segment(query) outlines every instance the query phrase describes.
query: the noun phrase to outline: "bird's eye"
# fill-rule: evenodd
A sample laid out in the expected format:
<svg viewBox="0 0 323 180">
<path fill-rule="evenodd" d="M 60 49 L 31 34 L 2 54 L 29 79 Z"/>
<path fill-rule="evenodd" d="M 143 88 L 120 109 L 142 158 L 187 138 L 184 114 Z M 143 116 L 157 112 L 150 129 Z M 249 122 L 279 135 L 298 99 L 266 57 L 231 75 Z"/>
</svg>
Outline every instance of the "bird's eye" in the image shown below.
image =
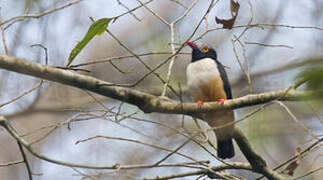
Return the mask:
<svg viewBox="0 0 323 180">
<path fill-rule="evenodd" d="M 206 46 L 204 46 L 202 50 L 203 52 L 207 53 L 209 50 L 210 49 Z"/>
</svg>

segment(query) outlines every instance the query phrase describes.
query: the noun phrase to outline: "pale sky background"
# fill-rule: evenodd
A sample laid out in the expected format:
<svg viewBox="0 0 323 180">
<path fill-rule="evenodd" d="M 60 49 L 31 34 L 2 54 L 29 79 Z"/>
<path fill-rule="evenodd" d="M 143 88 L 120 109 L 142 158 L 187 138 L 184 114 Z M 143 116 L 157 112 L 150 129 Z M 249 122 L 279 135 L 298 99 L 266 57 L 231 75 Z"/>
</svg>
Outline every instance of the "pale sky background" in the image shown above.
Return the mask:
<svg viewBox="0 0 323 180">
<path fill-rule="evenodd" d="M 128 10 L 120 6 L 116 0 L 85 0 L 78 4 L 39 19 L 31 19 L 16 23 L 5 32 L 10 54 L 16 36 L 24 36 L 12 55 L 39 62 L 44 63 L 43 53 L 37 48 L 30 48 L 32 44 L 41 43 L 48 48 L 50 65 L 61 66 L 66 64 L 69 53 L 86 32 L 91 23 L 89 17 L 99 18 L 116 16 Z M 114 123 L 100 119 L 81 122 L 71 123 L 71 132 L 64 126 L 54 131 L 39 147 L 40 153 L 52 158 L 80 164 L 103 165 L 126 162 L 126 158 L 135 159 L 140 145 L 110 140 L 99 139 L 75 145 L 75 141 L 97 135 L 104 135 L 118 137 L 126 137 L 155 143 L 150 139 L 141 136 Z M 281 44 L 293 47 L 293 49 L 285 48 L 263 48 L 254 61 L 251 72 L 255 73 L 281 66 L 303 58 L 323 56 L 323 31 L 308 29 L 277 28 L 268 44 Z M 143 21 L 139 22 L 130 15 L 123 16 L 114 23 L 109 25 L 109 29 L 137 53 L 146 52 L 170 51 L 168 44 L 170 36 L 168 28 L 156 18 L 150 18 L 149 12 L 142 8 L 133 13 Z M 314 1 L 304 0 L 295 1 L 289 0 L 279 1 L 252 0 L 254 15 L 253 23 L 270 23 L 277 12 L 279 6 L 284 6 L 277 24 L 286 24 L 294 26 L 323 26 L 323 18 L 313 20 L 315 6 Z M 231 83 L 240 78 L 242 73 L 233 53 L 231 41 L 232 32 L 224 29 L 207 34 L 201 41 L 213 45 L 217 51 L 220 61 L 225 65 L 231 68 L 227 70 Z M 88 59 L 126 54 L 106 33 L 101 36 L 97 36 L 76 58 L 74 65 Z M 73 180 L 82 179 L 71 168 L 60 166 L 30 157 L 33 173 L 44 173 L 40 177 L 34 176 L 34 180 L 69 179 Z M 0 103 L 8 100 L 23 92 L 37 83 L 37 79 L 20 75 L 15 73 L 9 73 L 5 85 L 0 93 Z M 255 83 L 256 92 L 274 90 L 289 86 L 295 78 L 300 69 L 298 69 L 265 77 Z M 209 4 L 207 0 L 201 0 L 185 18 L 176 26 L 181 35 L 181 40 L 185 40 L 193 31 Z M 174 150 L 184 139 L 179 136 L 174 136 L 174 142 L 170 144 L 167 137 L 159 137 L 154 132 L 156 127 L 131 120 L 125 120 L 125 124 L 138 129 L 146 134 L 152 135 L 159 139 L 158 143 Z M 156 0 L 148 6 L 162 14 L 165 19 L 169 21 L 182 14 L 184 9 L 169 1 L 160 1 Z M 23 12 L 23 7 L 18 1 L 8 0 L 1 0 L 0 3 L 2 20 L 6 20 Z M 215 16 L 222 18 L 230 18 L 228 1 L 221 0 L 208 16 L 210 28 L 221 27 L 213 21 Z M 0 115 L 11 114 L 27 106 L 35 99 L 35 93 L 27 96 L 17 102 L 0 109 Z M 162 168 L 156 168 L 152 170 L 134 171 L 135 175 L 139 175 L 137 179 L 187 171 L 187 168 L 172 168 L 173 172 Z M 260 42 L 266 34 L 267 29 L 254 28 L 246 33 L 241 41 Z M 249 5 L 243 0 L 239 0 L 241 6 L 236 25 L 247 24 L 250 17 Z M 208 154 L 193 145 L 183 147 L 181 152 L 192 154 L 200 159 L 213 159 Z M 156 118 L 156 114 L 147 114 L 139 113 L 138 117 L 141 117 L 154 120 L 158 119 L 179 120 L 182 116 L 164 115 Z M 189 62 L 189 56 L 182 56 L 187 59 L 179 58 L 175 61 L 178 67 L 182 67 Z M 25 179 L 25 166 L 21 165 L 15 170 L 9 170 L 21 174 L 19 179 Z M 158 155 L 154 154 L 147 164 L 153 163 L 167 154 L 163 152 Z M 44 1 L 40 3 L 43 10 L 53 7 L 52 1 Z M 310 123 L 310 127 L 315 127 L 314 132 L 322 131 L 322 124 L 316 123 Z M 120 0 L 130 8 L 137 6 L 138 2 Z M 124 105 L 123 109 L 127 112 L 134 112 L 138 109 L 133 106 Z M 247 54 L 260 48 L 256 45 L 247 45 Z M 28 23 L 28 27 L 17 33 L 20 23 Z M 175 155 L 167 162 L 184 161 L 183 159 Z M 156 150 L 146 146 L 144 153 L 153 154 Z M 109 171 L 100 171 L 77 169 L 82 172 L 93 173 L 100 172 L 104 173 Z M 236 117 L 242 116 L 248 110 L 236 110 Z M 64 121 L 75 113 L 71 113 L 67 116 L 59 116 L 59 121 Z M 243 95 L 239 89 L 233 89 L 235 97 Z M 108 106 L 118 106 L 119 102 L 112 101 L 105 104 Z M 236 146 L 237 157 L 232 160 L 241 160 L 241 154 Z M 33 7 L 31 13 L 40 12 L 39 8 Z M 155 37 L 159 32 L 163 32 L 161 40 Z M 96 47 L 105 52 L 94 54 Z M 259 152 L 266 153 L 264 148 L 257 146 Z M 243 29 L 234 30 L 234 34 L 239 35 Z M 268 140 L 266 144 L 275 145 L 274 140 Z M 0 43 L 0 53 L 4 54 L 2 42 Z M 107 81 L 116 77 L 102 76 Z M 196 35 L 204 30 L 204 22 Z M 191 0 L 181 0 L 187 6 Z M 299 142 L 291 140 L 290 143 L 296 146 Z M 68 1 L 54 1 L 61 5 Z M 127 154 L 131 157 L 119 158 L 123 154 Z M 185 47 L 182 52 L 190 52 L 189 48 Z M 185 77 L 180 71 L 176 77 Z M 281 159 L 277 158 L 268 162 L 273 163 Z M 240 124 L 243 127 L 247 126 L 248 122 Z M 6 73 L 0 70 L 0 77 Z M 152 41 L 146 39 L 153 36 Z M 244 86 L 243 93 L 248 88 Z M 6 169 L 0 169 L 0 174 Z M 45 82 L 44 88 L 49 85 Z M 94 109 L 100 107 L 88 107 Z M 5 132 L 0 130 L 1 135 Z M 137 73 L 142 73 L 139 69 Z M 19 86 L 23 82 L 23 87 Z"/>
</svg>

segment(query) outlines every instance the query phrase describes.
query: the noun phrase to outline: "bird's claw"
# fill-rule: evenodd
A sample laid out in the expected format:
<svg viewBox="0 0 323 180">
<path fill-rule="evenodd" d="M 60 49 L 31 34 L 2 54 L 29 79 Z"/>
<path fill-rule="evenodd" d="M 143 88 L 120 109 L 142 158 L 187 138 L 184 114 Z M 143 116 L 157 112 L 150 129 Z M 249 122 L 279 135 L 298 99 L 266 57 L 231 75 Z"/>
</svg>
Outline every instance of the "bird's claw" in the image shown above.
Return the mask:
<svg viewBox="0 0 323 180">
<path fill-rule="evenodd" d="M 224 103 L 225 99 L 221 99 L 223 98 L 219 99 L 218 98 L 218 102 L 222 104 Z"/>
<path fill-rule="evenodd" d="M 197 103 L 199 106 L 202 106 L 204 102 L 202 100 L 198 100 Z"/>
</svg>

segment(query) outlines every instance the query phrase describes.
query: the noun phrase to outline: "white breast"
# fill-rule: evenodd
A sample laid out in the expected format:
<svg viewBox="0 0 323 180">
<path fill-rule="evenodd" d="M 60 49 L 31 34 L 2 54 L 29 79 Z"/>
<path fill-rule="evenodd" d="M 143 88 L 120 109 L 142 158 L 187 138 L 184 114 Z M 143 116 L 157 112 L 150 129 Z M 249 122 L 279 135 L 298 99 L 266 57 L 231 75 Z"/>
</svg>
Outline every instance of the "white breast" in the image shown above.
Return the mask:
<svg viewBox="0 0 323 180">
<path fill-rule="evenodd" d="M 189 90 L 191 94 L 198 93 L 198 91 L 200 91 L 199 87 L 203 86 L 203 84 L 209 84 L 212 79 L 216 76 L 220 76 L 216 62 L 212 59 L 210 58 L 206 58 L 189 64 L 186 69 L 187 82 L 188 90 Z"/>
</svg>

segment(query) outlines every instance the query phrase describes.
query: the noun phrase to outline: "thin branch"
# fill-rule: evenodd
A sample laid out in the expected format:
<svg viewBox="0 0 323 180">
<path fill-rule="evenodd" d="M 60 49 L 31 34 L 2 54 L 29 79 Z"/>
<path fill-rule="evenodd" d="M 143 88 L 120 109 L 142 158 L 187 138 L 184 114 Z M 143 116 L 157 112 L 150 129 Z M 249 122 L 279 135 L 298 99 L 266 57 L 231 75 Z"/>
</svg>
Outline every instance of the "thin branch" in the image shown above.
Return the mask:
<svg viewBox="0 0 323 180">
<path fill-rule="evenodd" d="M 169 65 L 167 74 L 166 81 L 164 84 L 164 86 L 161 96 L 165 96 L 166 94 L 167 88 L 169 83 L 172 70 L 172 69 L 174 62 L 175 58 L 176 60 L 176 56 L 174 56 L 170 59 L 170 63 Z M 172 23 L 168 26 L 170 27 L 171 37 L 171 46 L 172 54 L 175 54 L 176 53 L 175 46 L 175 39 L 174 24 Z"/>
<path fill-rule="evenodd" d="M 52 9 L 47 10 L 41 13 L 31 14 L 25 14 L 13 17 L 7 20 L 4 20 L 0 25 L 1 26 L 5 24 L 10 23 L 9 25 L 4 28 L 6 29 L 11 25 L 18 21 L 21 21 L 28 18 L 39 18 L 41 17 L 52 13 L 63 9 L 75 4 L 76 4 L 83 0 L 75 0 L 70 2 L 69 2 L 63 5 L 61 5 Z"/>
<path fill-rule="evenodd" d="M 187 177 L 191 176 L 204 175 L 208 174 L 208 170 L 206 169 L 202 169 L 204 170 L 190 171 L 192 172 L 180 173 L 170 175 L 162 176 L 158 176 L 154 178 L 144 178 L 144 180 L 165 180 L 179 178 Z"/>
<path fill-rule="evenodd" d="M 117 38 L 110 30 L 106 29 L 106 31 L 116 42 L 128 52 L 134 57 L 142 64 L 143 64 L 146 69 L 150 71 L 152 71 L 151 67 L 150 67 L 135 53 L 128 47 Z M 164 83 L 165 81 L 163 79 L 158 73 L 154 72 L 153 73 L 154 75 Z M 92 18 L 90 19 L 93 21 L 95 21 Z"/>
<path fill-rule="evenodd" d="M 2 43 L 4 48 L 4 51 L 6 55 L 9 55 L 9 51 L 7 46 L 5 34 L 5 29 L 2 25 L 2 21 L 1 14 L 0 12 L 0 27 L 2 39 Z"/>
<path fill-rule="evenodd" d="M 312 104 L 307 101 L 304 101 L 304 102 L 309 108 L 313 113 L 314 115 L 321 124 L 323 124 L 323 122 L 318 111 L 314 108 Z"/>
<path fill-rule="evenodd" d="M 169 0 L 177 4 L 185 9 L 188 9 L 188 7 L 187 7 L 182 3 L 178 1 L 180 0 Z"/>
<path fill-rule="evenodd" d="M 174 21 L 169 24 L 169 27 L 171 35 L 171 42 L 170 42 L 172 54 L 174 55 L 176 53 L 175 46 L 175 34 L 174 25 L 185 17 L 191 10 L 196 4 L 198 1 L 199 0 L 195 0 L 187 10 L 179 17 Z M 170 63 L 168 69 L 166 82 L 165 82 L 163 90 L 161 96 L 165 96 L 166 94 L 167 89 L 170 79 L 171 74 L 172 72 L 172 68 L 174 64 L 174 62 L 176 58 L 176 56 L 174 56 L 170 59 Z"/>
<path fill-rule="evenodd" d="M 144 67 L 154 74 L 162 83 L 166 83 L 161 76 L 150 68 L 140 57 L 129 48 L 116 37 L 110 30 L 106 29 L 105 31 L 122 47 L 137 59 L 138 59 L 139 62 L 144 65 Z M 133 87 L 137 85 L 140 81 L 137 81 L 137 82 L 129 86 L 132 87 Z M 175 93 L 173 94 L 177 94 L 175 90 L 170 86 L 169 85 L 170 89 Z M 90 17 L 91 20 L 94 21 L 94 19 Z"/>
<path fill-rule="evenodd" d="M 249 42 L 245 41 L 244 43 L 246 44 L 257 45 L 267 47 L 280 47 L 292 49 L 294 48 L 291 46 L 286 45 L 282 45 L 278 44 L 279 45 L 271 44 L 267 44 L 255 42 Z"/>
<path fill-rule="evenodd" d="M 312 170 L 301 176 L 294 178 L 292 179 L 294 180 L 303 179 L 305 177 L 317 172 L 323 170 L 323 167 L 319 167 L 319 168 Z"/>
<path fill-rule="evenodd" d="M 59 165 L 70 167 L 80 168 L 93 169 L 119 169 L 117 170 L 126 169 L 132 169 L 147 168 L 162 167 L 177 166 L 181 166 L 182 163 L 170 164 L 162 164 L 158 166 L 154 164 L 149 164 L 129 165 L 122 165 L 118 164 L 107 166 L 95 166 L 79 164 L 71 163 L 53 159 L 39 154 L 33 150 L 28 142 L 22 138 L 21 137 L 17 132 L 8 122 L 3 116 L 0 116 L 0 126 L 1 126 L 7 130 L 11 135 L 13 137 L 33 155 L 36 157 L 45 161 Z M 198 164 L 202 164 L 206 162 L 207 161 L 198 161 Z M 191 161 L 190 164 L 194 164 Z M 197 167 L 195 168 L 199 168 L 201 167 Z"/>
<path fill-rule="evenodd" d="M 250 71 L 250 64 L 248 59 L 246 55 L 246 49 L 244 44 L 234 35 L 235 39 L 236 40 L 232 40 L 233 50 L 237 60 L 239 64 L 241 69 L 245 74 L 247 78 L 249 86 L 249 92 L 252 93 L 253 89 L 253 85 L 251 80 Z M 247 69 L 245 70 L 241 62 L 240 61 L 236 51 L 235 44 L 236 41 L 238 41 L 239 45 L 242 47 L 243 55 L 245 61 L 247 65 Z"/>
<path fill-rule="evenodd" d="M 273 167 L 273 171 L 274 169 L 275 171 L 288 164 L 303 156 L 312 150 L 319 145 L 320 145 L 320 144 L 323 140 L 323 138 L 320 139 L 316 141 L 308 147 L 301 152 L 299 154 L 295 155 L 282 163 L 274 168 Z M 263 176 L 260 177 L 255 180 L 259 180 L 265 177 Z"/>
<path fill-rule="evenodd" d="M 23 148 L 22 144 L 18 141 L 17 141 L 19 148 L 20 151 L 23 158 L 24 163 L 25 163 L 28 174 L 29 180 L 30 180 L 34 179 L 32 177 L 32 172 L 30 166 L 28 162 L 28 160 Z"/>
<path fill-rule="evenodd" d="M 244 25 L 236 26 L 234 27 L 239 28 L 248 26 L 253 27 L 275 27 L 273 28 L 280 27 L 284 28 L 301 29 L 313 29 L 322 31 L 323 29 L 323 27 L 309 26 L 298 26 L 283 24 L 278 24 L 262 23 L 257 23 L 255 24 Z"/>
<path fill-rule="evenodd" d="M 145 4 L 140 1 L 141 0 L 135 0 L 138 2 L 152 14 L 162 22 L 167 25 L 169 25 L 169 23 L 162 17 L 156 12 L 154 11 Z"/>
<path fill-rule="evenodd" d="M 167 64 L 169 60 L 170 60 L 178 54 L 186 44 L 184 42 L 177 50 L 175 53 L 170 56 L 165 60 L 159 64 L 149 72 L 142 76 L 134 85 L 135 85 L 141 82 L 142 81 L 152 73 L 156 71 L 158 69 L 162 67 L 163 65 Z M 214 3 L 215 0 L 211 0 L 210 4 L 208 8 L 203 17 L 198 24 L 191 35 L 187 38 L 185 42 L 189 41 L 195 34 L 203 21 L 205 16 L 207 16 L 216 3 L 220 1 L 218 0 Z M 170 85 L 169 87 L 171 87 Z"/>
<path fill-rule="evenodd" d="M 246 26 L 244 30 L 242 32 L 235 40 L 235 41 L 240 40 L 240 39 L 250 28 L 250 24 L 252 23 L 254 16 L 253 8 L 252 4 L 250 0 L 248 0 L 248 3 L 250 11 L 250 18 L 248 22 L 248 26 Z"/>
<path fill-rule="evenodd" d="M 183 157 L 193 161 L 193 162 L 197 162 L 199 161 L 191 157 L 182 153 L 176 152 L 174 152 L 174 151 L 161 146 L 156 145 L 144 142 L 137 140 L 125 138 L 115 137 L 105 136 L 98 135 L 84 139 L 76 141 L 75 144 L 77 144 L 81 143 L 95 139 L 101 138 L 106 139 L 116 140 L 121 141 L 125 141 L 140 144 L 142 145 L 151 147 L 157 149 L 165 151 L 170 152 L 173 154 L 175 153 L 176 154 Z M 160 164 L 161 163 L 155 163 L 156 166 Z"/>
<path fill-rule="evenodd" d="M 118 4 L 126 9 L 127 9 L 127 10 L 131 16 L 132 15 L 136 20 L 138 20 L 140 23 L 141 19 L 139 19 L 136 15 L 131 12 L 130 13 L 131 9 L 124 4 L 119 0 L 117 0 Z"/>
<path fill-rule="evenodd" d="M 7 163 L 1 164 L 0 163 L 0 167 L 5 167 L 13 165 L 15 165 L 20 164 L 25 162 L 22 160 L 18 160 L 20 161 L 15 161 Z"/>
<path fill-rule="evenodd" d="M 174 24 L 175 24 L 182 20 L 183 18 L 187 16 L 187 15 L 197 3 L 199 0 L 194 0 L 191 4 L 185 11 L 184 13 L 171 23 Z"/>
<path fill-rule="evenodd" d="M 73 170 L 81 176 L 82 176 L 84 177 L 80 180 L 86 179 L 84 178 L 88 179 L 86 178 L 93 180 L 98 180 L 98 178 L 94 177 L 96 176 L 85 174 L 87 173 L 84 173 L 77 169 L 72 167 L 71 169 Z"/>
<path fill-rule="evenodd" d="M 124 165 L 116 164 L 112 166 L 95 166 L 78 164 L 70 163 L 53 159 L 39 154 L 34 151 L 28 143 L 27 141 L 20 137 L 16 131 L 8 122 L 4 117 L 0 116 L 0 125 L 8 131 L 11 135 L 13 137 L 33 155 L 45 161 L 64 166 L 81 168 L 98 169 L 130 169 L 147 168 L 156 167 L 156 165 Z M 278 174 L 267 167 L 263 159 L 255 153 L 251 148 L 247 140 L 241 132 L 236 128 L 234 132 L 234 137 L 243 153 L 244 153 L 246 157 L 251 164 L 253 171 L 261 173 L 265 175 L 269 179 L 280 180 L 287 179 L 282 177 Z M 220 176 L 222 175 L 214 172 L 217 172 L 212 169 L 208 169 L 208 175 L 212 174 L 213 175 Z M 244 167 L 238 167 L 238 169 L 246 169 L 245 165 Z M 227 169 L 237 169 L 233 166 Z"/>
<path fill-rule="evenodd" d="M 39 47 L 43 49 L 45 53 L 45 64 L 48 65 L 48 51 L 47 47 L 43 46 L 45 45 L 39 44 L 34 44 L 29 47 Z"/>
<path fill-rule="evenodd" d="M 311 135 L 313 139 L 319 140 L 319 138 L 308 128 L 296 118 L 296 117 L 291 111 L 283 102 L 279 101 L 273 101 L 275 102 L 284 108 L 284 109 L 294 121 L 296 123 L 305 131 Z"/>
<path fill-rule="evenodd" d="M 124 56 L 120 56 L 105 58 L 95 60 L 91 60 L 91 62 L 89 62 L 73 65 L 69 66 L 72 68 L 83 66 L 92 65 L 102 63 L 111 62 L 115 60 L 125 59 L 127 58 L 131 58 L 136 57 L 133 55 L 126 55 Z M 172 54 L 172 52 L 148 52 L 150 53 L 137 54 L 137 56 L 142 56 L 159 55 L 163 55 Z M 183 52 L 185 53 L 177 53 L 179 54 L 190 55 L 192 54 L 187 52 L 187 53 Z"/>
<path fill-rule="evenodd" d="M 199 134 L 197 132 L 196 134 L 192 136 L 186 140 L 174 150 L 172 151 L 160 160 L 155 163 L 155 165 L 159 165 L 160 164 L 171 156 L 176 153 L 187 144 L 194 138 Z"/>
<path fill-rule="evenodd" d="M 255 28 L 253 27 L 264 29 L 265 27 L 278 28 L 283 28 L 300 29 L 312 29 L 316 30 L 323 31 L 323 27 L 313 26 L 296 26 L 283 24 L 279 24 L 261 23 L 257 23 L 255 24 L 237 25 L 232 27 L 232 29 L 241 28 L 247 28 L 245 27 Z M 193 40 L 194 41 L 200 39 L 208 33 L 214 31 L 223 30 L 224 28 L 222 27 L 220 28 L 215 28 L 209 29 L 200 34 L 200 35 Z"/>
<path fill-rule="evenodd" d="M 152 2 L 154 0 L 150 0 L 146 2 L 141 5 L 138 6 L 128 11 L 117 16 L 113 17 L 114 21 L 120 17 L 121 17 L 127 14 L 133 14 L 131 13 L 142 7 L 145 5 L 146 5 Z"/>
<path fill-rule="evenodd" d="M 30 89 L 26 91 L 20 95 L 14 98 L 13 98 L 6 102 L 0 104 L 0 108 L 4 106 L 14 102 L 14 101 L 18 100 L 28 94 L 39 88 L 42 84 L 43 82 L 43 80 L 40 80 L 35 86 Z"/>
<path fill-rule="evenodd" d="M 230 165 L 221 165 L 212 167 L 209 169 L 203 169 L 189 172 L 183 173 L 179 173 L 171 175 L 165 176 L 159 176 L 155 178 L 144 178 L 147 180 L 156 180 L 167 179 L 184 177 L 202 175 L 211 175 L 210 169 L 211 169 L 216 172 L 219 171 L 221 171 L 227 169 L 239 169 L 252 170 L 250 165 L 247 163 L 230 163 Z"/>
</svg>

